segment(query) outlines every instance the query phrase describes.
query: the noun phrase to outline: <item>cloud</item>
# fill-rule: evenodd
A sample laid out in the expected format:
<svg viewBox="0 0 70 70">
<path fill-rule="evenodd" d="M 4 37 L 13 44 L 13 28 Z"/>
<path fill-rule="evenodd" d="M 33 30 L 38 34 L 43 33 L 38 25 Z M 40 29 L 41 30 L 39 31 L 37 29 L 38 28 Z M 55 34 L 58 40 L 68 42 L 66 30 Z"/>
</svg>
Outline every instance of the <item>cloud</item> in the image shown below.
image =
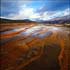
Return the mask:
<svg viewBox="0 0 70 70">
<path fill-rule="evenodd" d="M 3 15 L 0 17 L 5 17 L 11 19 L 24 19 L 39 20 L 49 20 L 57 17 L 61 17 L 64 16 L 69 15 L 69 10 L 70 12 L 69 8 L 65 9 L 67 6 L 68 8 L 68 0 L 53 0 L 55 1 L 47 0 L 48 1 L 44 0 L 46 1 L 40 0 L 36 1 L 32 0 L 1 0 L 1 14 L 0 15 Z M 62 6 L 63 9 L 61 9 Z M 66 10 L 63 10 L 64 9 Z"/>
<path fill-rule="evenodd" d="M 33 8 L 34 7 L 29 7 L 28 4 L 23 4 L 23 6 L 20 2 L 21 5 L 19 6 L 19 10 L 16 11 L 16 13 L 11 13 L 7 15 L 9 16 L 5 16 L 10 19 L 15 19 L 13 20 L 18 19 L 24 19 L 37 20 L 49 20 L 57 17 L 61 17 L 64 16 L 69 15 L 70 9 L 70 8 L 66 8 L 65 10 L 54 11 L 50 11 L 46 10 L 42 11 L 42 8 L 41 6 L 40 8 L 41 10 L 40 11 L 36 11 L 38 10 Z"/>
<path fill-rule="evenodd" d="M 21 6 L 21 7 L 19 11 L 18 10 L 16 14 L 10 14 L 9 13 L 8 18 L 19 19 L 29 19 L 31 15 L 32 16 L 34 13 L 34 9 L 33 8 L 29 8 L 25 5 Z"/>
<path fill-rule="evenodd" d="M 2 16 L 6 16 L 11 13 L 15 13 L 14 14 L 18 11 L 19 11 L 20 7 L 25 4 L 29 4 L 33 1 L 29 0 L 1 0 L 1 5 L 0 10 L 1 8 L 1 14 Z"/>
<path fill-rule="evenodd" d="M 16 14 L 12 13 L 7 16 L 8 18 L 13 19 L 29 19 L 33 20 L 38 18 L 39 19 L 41 17 L 39 13 L 36 13 L 36 10 L 34 8 L 30 7 L 26 6 L 28 5 L 23 5 L 22 7 L 21 5 L 19 12 L 18 10 Z"/>
<path fill-rule="evenodd" d="M 70 15 L 69 11 L 70 13 L 70 9 L 68 7 L 67 9 L 60 11 L 48 11 L 44 12 L 41 16 L 43 17 L 39 18 L 43 20 L 48 20 L 53 19 L 57 17 L 60 17 Z"/>
<path fill-rule="evenodd" d="M 69 11 L 70 13 L 70 9 L 68 7 L 67 9 L 60 11 L 56 11 L 52 16 L 51 14 L 51 18 L 53 18 L 65 16 L 70 15 Z"/>
</svg>

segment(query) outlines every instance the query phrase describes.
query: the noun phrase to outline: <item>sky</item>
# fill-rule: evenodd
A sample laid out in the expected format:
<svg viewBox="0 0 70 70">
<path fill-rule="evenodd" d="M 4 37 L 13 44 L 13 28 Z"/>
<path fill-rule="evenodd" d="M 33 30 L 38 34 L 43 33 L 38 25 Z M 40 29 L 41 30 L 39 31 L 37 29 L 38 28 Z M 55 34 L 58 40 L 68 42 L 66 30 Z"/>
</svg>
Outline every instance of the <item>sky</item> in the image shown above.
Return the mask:
<svg viewBox="0 0 70 70">
<path fill-rule="evenodd" d="M 0 6 L 1 11 L 0 16 L 1 18 L 5 18 L 17 20 L 19 19 L 20 20 L 26 19 L 35 20 L 49 20 L 59 17 L 70 15 L 69 11 L 70 13 L 70 5 L 69 7 L 70 1 L 68 0 L 1 0 L 1 8 Z"/>
</svg>

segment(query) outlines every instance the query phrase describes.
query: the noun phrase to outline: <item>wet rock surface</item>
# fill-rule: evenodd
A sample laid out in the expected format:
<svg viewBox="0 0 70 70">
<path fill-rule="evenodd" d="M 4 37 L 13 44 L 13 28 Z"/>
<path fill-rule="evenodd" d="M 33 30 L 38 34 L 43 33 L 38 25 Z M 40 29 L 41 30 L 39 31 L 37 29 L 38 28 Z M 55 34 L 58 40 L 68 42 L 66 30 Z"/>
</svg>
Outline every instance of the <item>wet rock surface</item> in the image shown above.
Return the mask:
<svg viewBox="0 0 70 70">
<path fill-rule="evenodd" d="M 67 70 L 69 65 L 68 60 L 70 43 L 69 45 L 70 38 L 69 40 L 70 36 L 68 35 L 70 34 L 69 32 L 69 28 L 63 27 L 51 26 L 41 25 L 37 25 L 31 24 L 24 27 L 26 28 L 25 31 L 23 27 L 20 28 L 18 29 L 17 26 L 16 27 L 17 30 L 15 32 L 17 33 L 15 33 L 12 31 L 11 35 L 10 33 L 8 34 L 5 33 L 4 35 L 2 32 L 1 39 L 1 44 L 0 42 L 1 48 L 1 58 L 2 70 L 61 70 L 59 69 L 63 70 Z M 12 25 L 9 25 L 9 29 L 11 26 Z M 14 29 L 15 30 L 15 26 Z"/>
</svg>

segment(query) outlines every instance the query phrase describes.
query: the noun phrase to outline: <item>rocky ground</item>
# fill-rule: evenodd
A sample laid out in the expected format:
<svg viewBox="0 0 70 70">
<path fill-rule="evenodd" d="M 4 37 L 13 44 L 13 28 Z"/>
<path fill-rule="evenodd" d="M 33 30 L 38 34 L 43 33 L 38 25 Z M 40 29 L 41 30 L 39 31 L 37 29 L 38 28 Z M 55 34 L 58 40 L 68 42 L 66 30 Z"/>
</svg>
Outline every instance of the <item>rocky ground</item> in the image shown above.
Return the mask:
<svg viewBox="0 0 70 70">
<path fill-rule="evenodd" d="M 69 45 L 70 39 L 70 28 L 68 27 L 62 26 L 48 25 L 50 26 L 43 24 L 37 24 L 31 23 L 33 24 L 15 25 L 9 24 L 8 26 L 6 25 L 1 25 L 2 27 L 0 31 L 1 33 L 1 44 L 0 42 L 1 48 L 1 69 L 4 70 L 68 70 L 69 66 L 69 52 L 70 54 L 69 50 L 70 44 Z"/>
</svg>

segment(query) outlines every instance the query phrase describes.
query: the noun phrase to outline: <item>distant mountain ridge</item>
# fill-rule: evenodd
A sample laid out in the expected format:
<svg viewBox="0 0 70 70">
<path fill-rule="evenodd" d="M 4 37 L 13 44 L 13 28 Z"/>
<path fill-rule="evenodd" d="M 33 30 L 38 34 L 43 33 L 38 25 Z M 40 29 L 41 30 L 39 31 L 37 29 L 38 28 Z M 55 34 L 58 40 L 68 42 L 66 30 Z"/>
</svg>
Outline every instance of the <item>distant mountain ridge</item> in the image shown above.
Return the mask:
<svg viewBox="0 0 70 70">
<path fill-rule="evenodd" d="M 18 20 L 14 20 L 2 18 L 0 18 L 0 22 L 3 23 L 28 23 L 35 22 L 47 24 L 62 24 L 69 23 L 70 25 L 70 15 L 66 15 L 68 16 L 58 17 L 57 17 L 48 21 L 38 20 L 40 21 L 36 20 L 38 21 L 33 21 L 28 19 Z"/>
<path fill-rule="evenodd" d="M 52 20 L 70 20 L 70 15 L 66 15 L 68 16 L 57 17 Z"/>
<path fill-rule="evenodd" d="M 20 20 L 14 20 L 2 18 L 0 18 L 0 22 L 3 23 L 23 23 L 32 22 L 32 21 L 28 19 Z"/>
<path fill-rule="evenodd" d="M 56 24 L 56 23 L 61 24 L 69 23 L 70 25 L 70 15 L 66 15 L 68 16 L 57 17 L 48 21 L 42 21 L 40 22 L 45 23 Z"/>
</svg>

